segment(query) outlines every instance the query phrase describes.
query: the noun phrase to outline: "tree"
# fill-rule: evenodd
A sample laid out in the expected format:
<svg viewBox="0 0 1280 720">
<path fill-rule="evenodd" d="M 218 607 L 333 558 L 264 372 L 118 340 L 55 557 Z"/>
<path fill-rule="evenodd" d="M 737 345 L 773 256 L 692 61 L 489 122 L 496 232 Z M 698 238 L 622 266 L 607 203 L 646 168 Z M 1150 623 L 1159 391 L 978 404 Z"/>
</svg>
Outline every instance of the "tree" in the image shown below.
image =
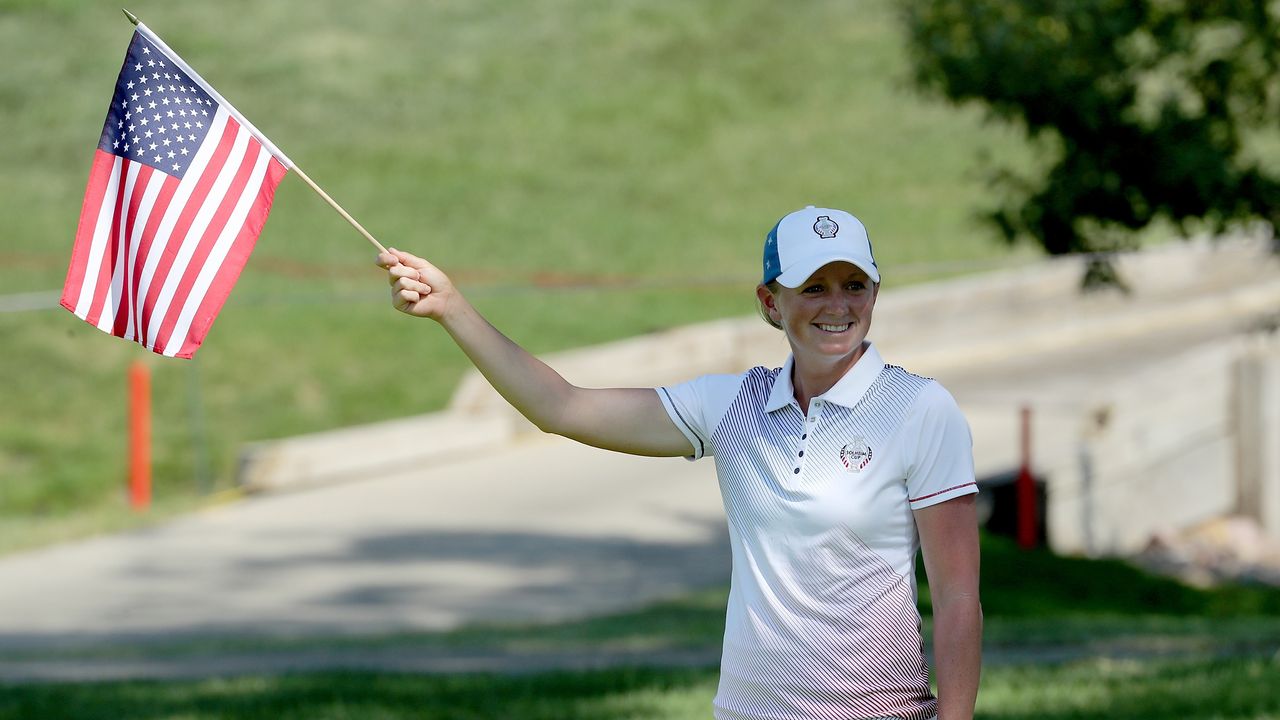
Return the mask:
<svg viewBox="0 0 1280 720">
<path fill-rule="evenodd" d="M 1034 238 L 1051 254 L 1112 251 L 1133 243 L 1133 232 L 1163 217 L 1187 233 L 1192 221 L 1201 220 L 1218 233 L 1233 223 L 1262 220 L 1274 230 L 1280 220 L 1280 178 L 1248 153 L 1244 140 L 1280 128 L 1280 4 L 1266 0 L 906 0 L 902 8 L 918 85 L 958 103 L 980 100 L 994 117 L 1020 123 L 1032 139 L 1054 149 L 1040 177 L 1020 177 L 1006 168 L 994 177 L 1006 200 L 986 216 L 1009 242 Z"/>
</svg>

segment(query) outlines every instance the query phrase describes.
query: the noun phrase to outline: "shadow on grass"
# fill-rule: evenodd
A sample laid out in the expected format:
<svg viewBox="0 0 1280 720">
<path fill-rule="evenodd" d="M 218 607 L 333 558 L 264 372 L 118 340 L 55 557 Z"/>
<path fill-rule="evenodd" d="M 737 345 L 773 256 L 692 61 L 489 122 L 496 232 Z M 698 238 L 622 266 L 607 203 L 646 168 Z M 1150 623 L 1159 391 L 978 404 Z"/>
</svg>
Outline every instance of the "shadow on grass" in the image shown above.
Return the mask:
<svg viewBox="0 0 1280 720">
<path fill-rule="evenodd" d="M 123 683 L 95 685 L 0 687 L 0 719 L 57 717 L 72 720 L 127 718 L 136 720 L 230 718 L 321 720 L 327 718 L 446 718 L 453 720 L 488 718 L 519 718 L 523 720 L 618 720 L 638 718 L 707 718 L 716 678 L 715 669 L 669 670 L 620 669 L 607 671 L 516 676 L 469 675 L 453 676 L 335 673 L 267 678 L 260 677 L 181 683 Z"/>
</svg>

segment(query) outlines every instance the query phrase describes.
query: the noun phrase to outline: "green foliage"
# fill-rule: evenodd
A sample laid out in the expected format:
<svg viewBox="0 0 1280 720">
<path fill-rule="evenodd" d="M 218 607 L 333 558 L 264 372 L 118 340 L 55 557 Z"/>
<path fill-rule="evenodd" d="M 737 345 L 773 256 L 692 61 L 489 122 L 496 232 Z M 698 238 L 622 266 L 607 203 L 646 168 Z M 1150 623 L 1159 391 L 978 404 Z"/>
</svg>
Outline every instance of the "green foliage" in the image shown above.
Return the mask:
<svg viewBox="0 0 1280 720">
<path fill-rule="evenodd" d="M 919 85 L 959 103 L 978 101 L 993 117 L 1022 126 L 1042 154 L 1044 167 L 1036 178 L 1003 170 L 994 177 L 1007 201 L 987 216 L 1010 242 L 1032 237 L 1051 253 L 1113 250 L 1133 242 L 1132 232 L 1157 221 L 1170 221 L 1185 232 L 1199 223 L 1219 232 L 1230 223 L 1260 219 L 1275 227 L 1280 220 L 1280 177 L 1251 151 L 1258 136 L 1274 137 L 1280 114 L 1280 6 L 1260 0 L 1054 0 L 1032 3 L 1015 0 L 910 0 L 903 11 Z"/>
</svg>

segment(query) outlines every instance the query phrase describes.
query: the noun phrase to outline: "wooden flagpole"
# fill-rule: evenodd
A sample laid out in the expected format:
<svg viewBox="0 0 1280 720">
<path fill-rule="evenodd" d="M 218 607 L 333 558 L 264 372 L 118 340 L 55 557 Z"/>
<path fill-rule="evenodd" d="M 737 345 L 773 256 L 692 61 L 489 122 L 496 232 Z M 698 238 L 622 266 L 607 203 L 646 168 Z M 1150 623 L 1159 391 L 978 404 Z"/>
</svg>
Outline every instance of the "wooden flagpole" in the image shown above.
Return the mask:
<svg viewBox="0 0 1280 720">
<path fill-rule="evenodd" d="M 308 176 L 301 168 L 294 164 L 291 169 L 312 189 L 362 235 L 366 239 L 381 252 L 387 252 L 386 248 Z M 140 20 L 127 9 L 121 9 L 133 25 L 138 25 Z"/>
</svg>

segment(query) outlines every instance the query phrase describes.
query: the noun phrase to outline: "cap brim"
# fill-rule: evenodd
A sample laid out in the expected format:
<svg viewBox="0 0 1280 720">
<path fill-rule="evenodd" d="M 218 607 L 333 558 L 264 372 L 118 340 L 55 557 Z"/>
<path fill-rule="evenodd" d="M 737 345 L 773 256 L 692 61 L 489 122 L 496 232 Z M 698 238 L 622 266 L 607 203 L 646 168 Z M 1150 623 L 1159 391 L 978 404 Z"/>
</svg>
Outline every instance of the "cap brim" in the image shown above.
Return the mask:
<svg viewBox="0 0 1280 720">
<path fill-rule="evenodd" d="M 823 255 L 795 262 L 781 273 L 776 279 L 783 286 L 794 289 L 802 284 L 821 268 L 830 263 L 843 261 L 854 265 L 866 273 L 873 283 L 880 283 L 880 276 L 878 270 L 873 261 L 866 258 L 857 258 L 845 255 Z"/>
</svg>

